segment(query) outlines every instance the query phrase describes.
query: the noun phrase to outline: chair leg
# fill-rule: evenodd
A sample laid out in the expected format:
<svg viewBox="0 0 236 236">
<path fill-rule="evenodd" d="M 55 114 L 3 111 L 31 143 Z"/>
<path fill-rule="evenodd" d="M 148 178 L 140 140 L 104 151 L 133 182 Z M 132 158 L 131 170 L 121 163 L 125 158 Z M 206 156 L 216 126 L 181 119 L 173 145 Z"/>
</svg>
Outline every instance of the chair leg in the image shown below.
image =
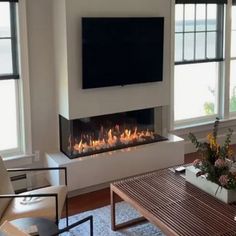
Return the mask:
<svg viewBox="0 0 236 236">
<path fill-rule="evenodd" d="M 55 197 L 56 209 L 56 221 L 57 227 L 59 225 L 59 221 L 58 208 L 58 196 L 56 193 Z"/>
<path fill-rule="evenodd" d="M 90 222 L 90 236 L 93 236 L 93 216 L 89 216 L 85 218 L 69 225 L 69 226 L 59 230 L 58 232 L 50 236 L 54 236 L 58 235 L 57 236 L 63 233 L 68 231 L 73 228 L 84 223 L 88 221 Z"/>
<path fill-rule="evenodd" d="M 66 224 L 67 228 L 69 225 L 68 212 L 68 196 L 66 196 Z"/>
<path fill-rule="evenodd" d="M 93 216 L 90 216 L 90 236 L 93 236 Z"/>
</svg>

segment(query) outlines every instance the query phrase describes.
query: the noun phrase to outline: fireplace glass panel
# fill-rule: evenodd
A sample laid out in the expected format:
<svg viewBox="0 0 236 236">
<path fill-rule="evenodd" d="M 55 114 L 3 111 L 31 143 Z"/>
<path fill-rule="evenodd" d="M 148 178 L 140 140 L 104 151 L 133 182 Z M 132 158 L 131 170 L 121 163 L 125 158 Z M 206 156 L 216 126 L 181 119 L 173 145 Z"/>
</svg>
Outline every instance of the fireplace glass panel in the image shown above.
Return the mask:
<svg viewBox="0 0 236 236">
<path fill-rule="evenodd" d="M 114 150 L 129 147 L 155 142 L 162 141 L 167 139 L 156 133 L 154 129 L 154 109 L 142 109 L 144 110 L 139 110 L 119 113 L 99 116 L 90 117 L 72 120 L 68 120 L 59 114 L 60 134 L 60 150 L 70 158 L 75 158 Z"/>
</svg>

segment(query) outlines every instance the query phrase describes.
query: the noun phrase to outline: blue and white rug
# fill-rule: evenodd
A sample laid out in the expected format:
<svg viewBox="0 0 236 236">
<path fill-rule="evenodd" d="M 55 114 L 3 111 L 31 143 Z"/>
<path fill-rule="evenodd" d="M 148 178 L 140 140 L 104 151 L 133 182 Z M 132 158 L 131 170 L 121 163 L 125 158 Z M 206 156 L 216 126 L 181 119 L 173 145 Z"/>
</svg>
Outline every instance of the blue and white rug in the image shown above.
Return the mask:
<svg viewBox="0 0 236 236">
<path fill-rule="evenodd" d="M 69 225 L 87 216 L 93 215 L 94 236 L 164 236 L 164 234 L 156 227 L 150 223 L 146 223 L 125 229 L 120 230 L 115 232 L 111 230 L 111 213 L 110 206 L 106 206 L 104 207 L 82 213 L 69 217 Z M 116 216 L 117 224 L 138 217 L 139 215 L 134 209 L 124 202 L 116 203 Z M 73 229 L 68 233 L 61 234 L 61 236 L 90 236 L 89 226 L 89 222 L 80 225 Z M 60 228 L 64 228 L 66 224 L 65 219 L 61 219 L 59 226 Z"/>
</svg>

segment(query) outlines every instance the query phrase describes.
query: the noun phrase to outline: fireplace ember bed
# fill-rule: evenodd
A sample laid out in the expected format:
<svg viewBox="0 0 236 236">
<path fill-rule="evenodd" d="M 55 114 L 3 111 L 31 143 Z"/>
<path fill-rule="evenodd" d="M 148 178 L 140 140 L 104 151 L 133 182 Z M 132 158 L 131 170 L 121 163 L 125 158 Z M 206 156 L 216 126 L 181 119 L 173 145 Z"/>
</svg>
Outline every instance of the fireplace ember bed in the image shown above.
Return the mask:
<svg viewBox="0 0 236 236">
<path fill-rule="evenodd" d="M 113 114 L 78 119 L 72 120 L 68 120 L 59 114 L 60 136 L 60 149 L 65 155 L 71 159 L 115 150 L 120 149 L 142 145 L 157 142 L 168 140 L 167 139 L 154 131 L 154 109 L 144 109 L 142 110 L 132 111 Z"/>
</svg>

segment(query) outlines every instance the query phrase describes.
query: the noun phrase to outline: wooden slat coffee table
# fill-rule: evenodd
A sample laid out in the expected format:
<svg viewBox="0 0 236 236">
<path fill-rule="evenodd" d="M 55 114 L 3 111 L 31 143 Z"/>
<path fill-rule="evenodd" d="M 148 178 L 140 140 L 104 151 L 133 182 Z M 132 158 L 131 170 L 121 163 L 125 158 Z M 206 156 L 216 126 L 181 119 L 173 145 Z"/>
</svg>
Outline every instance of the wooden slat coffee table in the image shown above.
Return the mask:
<svg viewBox="0 0 236 236">
<path fill-rule="evenodd" d="M 169 235 L 196 236 L 225 236 L 236 235 L 236 204 L 226 204 L 216 199 L 189 183 L 185 182 L 184 178 L 168 169 L 165 169 L 154 172 L 122 180 L 111 184 L 111 225 L 113 230 L 117 230 L 126 227 L 128 227 L 147 220 L 157 226 L 164 234 Z M 121 224 L 116 224 L 115 212 L 116 194 L 138 211 L 143 217 L 125 222 Z"/>
</svg>

